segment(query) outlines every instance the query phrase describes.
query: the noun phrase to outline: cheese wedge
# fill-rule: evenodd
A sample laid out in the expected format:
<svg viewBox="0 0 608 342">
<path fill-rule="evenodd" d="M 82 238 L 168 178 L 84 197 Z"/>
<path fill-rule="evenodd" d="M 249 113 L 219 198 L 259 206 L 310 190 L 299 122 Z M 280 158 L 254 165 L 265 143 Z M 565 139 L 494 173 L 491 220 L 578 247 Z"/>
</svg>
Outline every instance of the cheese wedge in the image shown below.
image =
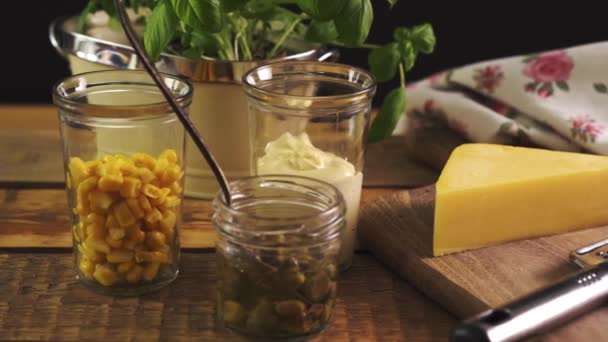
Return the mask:
<svg viewBox="0 0 608 342">
<path fill-rule="evenodd" d="M 465 144 L 454 150 L 436 184 L 436 199 L 433 250 L 435 256 L 493 245 L 515 240 L 562 233 L 574 230 L 608 224 L 608 157 L 592 155 L 488 144 Z"/>
</svg>

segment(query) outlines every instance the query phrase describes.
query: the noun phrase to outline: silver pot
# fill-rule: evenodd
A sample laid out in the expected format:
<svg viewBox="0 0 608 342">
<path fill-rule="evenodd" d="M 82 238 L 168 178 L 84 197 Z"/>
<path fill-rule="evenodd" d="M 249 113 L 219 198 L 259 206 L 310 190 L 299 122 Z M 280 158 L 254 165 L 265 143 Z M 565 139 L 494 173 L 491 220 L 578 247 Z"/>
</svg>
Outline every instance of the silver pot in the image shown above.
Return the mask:
<svg viewBox="0 0 608 342">
<path fill-rule="evenodd" d="M 338 56 L 337 50 L 305 42 L 300 42 L 299 50 L 304 52 L 295 53 L 284 57 L 268 60 L 240 61 L 226 61 L 210 58 L 194 60 L 170 54 L 163 53 L 155 64 L 160 71 L 184 77 L 192 82 L 194 89 L 193 101 L 190 110 L 191 118 L 230 179 L 243 177 L 251 174 L 248 118 L 246 97 L 240 87 L 242 75 L 252 68 L 264 64 L 289 60 L 314 61 L 336 60 Z M 77 17 L 65 17 L 54 20 L 49 26 L 49 36 L 51 43 L 59 53 L 68 60 L 73 74 L 104 69 L 142 69 L 143 66 L 130 46 L 99 39 L 76 32 Z M 185 189 L 186 195 L 201 198 L 212 198 L 217 191 L 218 186 L 213 175 L 192 142 L 188 141 L 187 147 L 188 163 Z"/>
</svg>

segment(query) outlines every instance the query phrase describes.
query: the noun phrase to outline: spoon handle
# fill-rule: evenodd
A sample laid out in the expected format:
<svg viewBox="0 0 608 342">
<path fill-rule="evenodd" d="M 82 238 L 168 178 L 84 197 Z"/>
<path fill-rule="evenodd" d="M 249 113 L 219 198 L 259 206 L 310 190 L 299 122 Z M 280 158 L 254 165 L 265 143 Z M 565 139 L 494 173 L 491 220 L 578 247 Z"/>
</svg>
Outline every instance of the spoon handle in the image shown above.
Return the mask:
<svg viewBox="0 0 608 342">
<path fill-rule="evenodd" d="M 127 14 L 124 0 L 114 0 L 115 6 L 117 10 L 122 27 L 126 34 L 129 41 L 149 74 L 158 86 L 180 121 L 209 165 L 221 188 L 227 205 L 230 206 L 231 200 L 230 192 L 228 182 L 224 173 L 213 155 L 204 142 L 198 131 L 185 112 L 177 102 L 174 96 L 163 81 L 160 74 L 145 52 L 134 32 Z"/>
</svg>

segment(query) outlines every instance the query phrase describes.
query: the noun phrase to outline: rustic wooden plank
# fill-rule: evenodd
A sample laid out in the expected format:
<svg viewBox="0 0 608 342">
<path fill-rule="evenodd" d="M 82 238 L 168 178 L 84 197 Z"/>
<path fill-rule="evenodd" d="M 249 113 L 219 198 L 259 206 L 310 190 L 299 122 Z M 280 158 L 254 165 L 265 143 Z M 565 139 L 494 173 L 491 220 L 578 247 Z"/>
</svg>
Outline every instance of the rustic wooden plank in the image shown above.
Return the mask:
<svg viewBox="0 0 608 342">
<path fill-rule="evenodd" d="M 63 341 L 86 340 L 122 341 L 139 340 L 200 340 L 204 341 L 227 340 L 242 340 L 217 328 L 215 318 L 216 281 L 214 255 L 210 253 L 183 253 L 179 277 L 173 284 L 155 293 L 133 298 L 116 298 L 99 295 L 77 283 L 73 275 L 73 257 L 68 253 L 28 254 L 6 252 L 0 254 L 0 319 L 0 340 L 44 340 Z M 355 257 L 352 268 L 341 276 L 339 283 L 338 298 L 331 326 L 313 341 L 444 341 L 455 322 L 447 313 L 419 294 L 405 282 L 397 278 L 366 254 L 360 254 Z"/>
<path fill-rule="evenodd" d="M 568 259 L 569 253 L 580 246 L 606 238 L 608 234 L 608 226 L 534 239 L 517 241 L 500 245 L 438 257 L 431 257 L 434 198 L 434 188 L 427 187 L 410 191 L 400 191 L 387 196 L 380 195 L 372 202 L 362 208 L 359 230 L 361 240 L 370 251 L 392 269 L 458 317 L 464 318 L 492 307 L 496 307 L 549 284 L 578 270 Z M 604 328 L 608 322 L 608 308 L 602 308 L 591 314 L 549 334 L 546 339 L 567 341 L 576 339 L 581 341 L 608 340 L 608 331 Z"/>
<path fill-rule="evenodd" d="M 64 190 L 46 189 L 0 189 L 0 247 L 68 247 L 72 245 L 66 195 Z M 215 246 L 216 235 L 210 221 L 212 213 L 210 200 L 185 199 L 184 203 L 181 230 L 181 243 L 183 248 L 211 248 Z M 394 190 L 381 189 L 364 189 L 362 196 L 362 203 L 364 204 L 379 196 L 388 194 Z"/>
</svg>

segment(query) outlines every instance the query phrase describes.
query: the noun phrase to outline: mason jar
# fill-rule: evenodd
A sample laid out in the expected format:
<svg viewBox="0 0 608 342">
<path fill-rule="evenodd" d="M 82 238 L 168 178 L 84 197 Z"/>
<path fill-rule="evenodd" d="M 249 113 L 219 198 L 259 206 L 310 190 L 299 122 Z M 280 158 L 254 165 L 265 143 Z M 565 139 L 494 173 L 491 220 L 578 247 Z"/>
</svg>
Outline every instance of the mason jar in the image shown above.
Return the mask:
<svg viewBox="0 0 608 342">
<path fill-rule="evenodd" d="M 376 89 L 374 77 L 364 70 L 343 64 L 315 62 L 281 62 L 258 67 L 245 74 L 243 78 L 244 89 L 248 96 L 248 103 L 252 158 L 252 170 L 255 175 L 276 174 L 288 174 L 316 178 L 335 185 L 342 192 L 346 207 L 346 227 L 342 239 L 342 248 L 339 259 L 339 270 L 345 270 L 350 266 L 354 249 L 363 179 L 364 157 L 371 112 L 371 101 Z"/>
<path fill-rule="evenodd" d="M 185 138 L 184 129 L 152 79 L 143 71 L 101 71 L 75 75 L 62 80 L 54 87 L 53 100 L 59 108 L 60 129 L 63 145 L 68 201 L 70 211 L 77 279 L 101 293 L 116 295 L 136 295 L 155 290 L 173 281 L 178 274 L 179 254 L 179 229 L 183 196 L 183 178 L 185 166 L 184 144 Z M 177 77 L 163 74 L 163 80 L 185 110 L 190 105 L 192 89 L 189 83 Z"/>
<path fill-rule="evenodd" d="M 325 328 L 330 321 L 336 297 L 337 259 L 341 242 L 340 235 L 344 225 L 345 206 L 340 192 L 332 185 L 315 179 L 295 176 L 275 175 L 245 178 L 230 183 L 232 201 L 229 207 L 220 192 L 213 202 L 214 213 L 212 220 L 218 235 L 216 251 L 218 287 L 217 314 L 220 325 L 230 330 L 252 337 L 264 339 L 305 337 L 316 334 Z"/>
</svg>

